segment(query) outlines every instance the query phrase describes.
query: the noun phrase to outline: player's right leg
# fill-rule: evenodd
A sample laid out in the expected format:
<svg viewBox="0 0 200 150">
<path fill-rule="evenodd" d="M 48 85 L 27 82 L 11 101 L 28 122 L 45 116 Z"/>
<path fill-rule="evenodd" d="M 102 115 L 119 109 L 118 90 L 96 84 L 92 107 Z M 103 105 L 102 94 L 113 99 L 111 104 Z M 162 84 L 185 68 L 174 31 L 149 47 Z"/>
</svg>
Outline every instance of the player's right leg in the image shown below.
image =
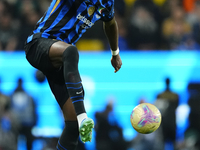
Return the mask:
<svg viewBox="0 0 200 150">
<path fill-rule="evenodd" d="M 57 150 L 75 150 L 78 143 L 79 132 L 78 128 L 78 124 L 75 110 L 71 100 L 69 97 L 66 87 L 64 83 L 63 72 L 62 70 L 55 72 L 52 74 L 47 74 L 47 79 L 49 83 L 51 90 L 55 97 L 59 105 L 62 110 L 64 116 L 65 122 L 65 126 L 59 139 L 57 145 Z"/>
</svg>

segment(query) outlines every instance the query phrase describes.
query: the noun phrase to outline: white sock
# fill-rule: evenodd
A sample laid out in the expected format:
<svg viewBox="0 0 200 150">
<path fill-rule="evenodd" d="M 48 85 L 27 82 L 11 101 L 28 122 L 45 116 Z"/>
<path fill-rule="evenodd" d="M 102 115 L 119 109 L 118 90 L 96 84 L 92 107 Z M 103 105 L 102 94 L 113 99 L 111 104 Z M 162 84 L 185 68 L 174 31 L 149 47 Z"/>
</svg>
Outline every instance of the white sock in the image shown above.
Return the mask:
<svg viewBox="0 0 200 150">
<path fill-rule="evenodd" d="M 79 126 L 79 128 L 81 124 L 84 119 L 88 118 L 86 113 L 81 113 L 83 114 L 79 114 L 77 117 L 78 122 Z"/>
</svg>

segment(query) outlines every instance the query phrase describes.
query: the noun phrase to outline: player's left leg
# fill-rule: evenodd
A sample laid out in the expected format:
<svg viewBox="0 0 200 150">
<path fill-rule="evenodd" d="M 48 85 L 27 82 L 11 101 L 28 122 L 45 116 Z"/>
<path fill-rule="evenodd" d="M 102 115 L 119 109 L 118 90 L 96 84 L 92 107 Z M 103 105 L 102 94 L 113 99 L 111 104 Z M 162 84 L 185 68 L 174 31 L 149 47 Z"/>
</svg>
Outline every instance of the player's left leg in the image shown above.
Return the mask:
<svg viewBox="0 0 200 150">
<path fill-rule="evenodd" d="M 83 102 L 84 97 L 84 93 L 82 84 L 81 79 L 78 68 L 79 55 L 77 50 L 76 47 L 73 46 L 69 44 L 60 41 L 55 43 L 54 43 L 51 47 L 49 51 L 49 56 L 52 63 L 54 67 L 58 68 L 62 66 L 63 66 L 63 72 L 64 82 L 66 86 L 68 92 L 73 104 L 74 105 L 78 120 L 79 124 L 81 123 L 83 119 L 87 118 L 86 112 L 85 109 Z M 82 118 L 82 120 L 80 119 L 78 118 Z M 83 117 L 78 117 L 81 116 Z"/>
<path fill-rule="evenodd" d="M 88 118 L 85 109 L 83 101 L 84 97 L 84 92 L 78 68 L 79 55 L 76 47 L 65 43 L 60 41 L 53 44 L 50 49 L 49 54 L 50 59 L 55 68 L 56 67 L 63 66 L 63 70 L 64 82 L 65 84 L 71 100 L 75 109 L 79 125 L 80 135 L 82 141 L 84 142 L 89 141 L 91 140 L 91 136 L 92 128 L 94 127 L 94 123 L 92 119 Z"/>
</svg>

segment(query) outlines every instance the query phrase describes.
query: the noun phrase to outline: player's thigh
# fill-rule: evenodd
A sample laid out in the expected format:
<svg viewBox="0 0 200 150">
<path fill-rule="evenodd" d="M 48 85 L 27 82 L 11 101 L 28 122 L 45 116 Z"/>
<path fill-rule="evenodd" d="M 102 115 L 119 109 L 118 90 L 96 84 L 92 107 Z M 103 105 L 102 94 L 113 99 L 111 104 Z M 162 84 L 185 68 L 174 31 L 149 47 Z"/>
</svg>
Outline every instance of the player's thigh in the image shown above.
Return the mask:
<svg viewBox="0 0 200 150">
<path fill-rule="evenodd" d="M 29 43 L 28 43 L 25 45 L 26 57 L 29 63 L 34 67 L 40 70 L 41 71 L 45 74 L 54 70 L 56 70 L 56 69 L 52 64 L 51 60 L 49 58 L 49 53 L 50 47 L 55 43 L 59 41 L 57 41 L 52 39 L 42 38 L 37 38 L 39 39 L 35 39 Z"/>
<path fill-rule="evenodd" d="M 71 44 L 68 44 L 64 42 L 60 41 L 57 42 L 51 45 L 53 46 L 50 47 L 49 54 L 50 59 L 52 62 L 53 66 L 57 68 L 61 66 L 63 62 L 62 61 L 63 52 L 65 51 L 67 47 L 71 46 Z"/>
<path fill-rule="evenodd" d="M 63 73 L 63 68 L 61 67 L 59 71 L 55 71 L 50 73 L 46 75 L 50 88 L 56 99 L 61 109 L 62 109 L 65 120 L 72 120 L 70 121 L 76 120 L 76 113 L 73 105 L 68 93 L 65 83 Z"/>
</svg>

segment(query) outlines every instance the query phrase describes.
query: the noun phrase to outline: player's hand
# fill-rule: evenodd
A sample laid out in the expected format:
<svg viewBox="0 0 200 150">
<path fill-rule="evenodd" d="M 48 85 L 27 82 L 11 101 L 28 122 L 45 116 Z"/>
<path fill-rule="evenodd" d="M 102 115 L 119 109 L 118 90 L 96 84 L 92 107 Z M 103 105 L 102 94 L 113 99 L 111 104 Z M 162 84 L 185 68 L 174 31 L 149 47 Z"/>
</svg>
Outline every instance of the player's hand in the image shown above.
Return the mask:
<svg viewBox="0 0 200 150">
<path fill-rule="evenodd" d="M 116 73 L 121 67 L 122 66 L 122 62 L 119 54 L 115 56 L 112 56 L 111 61 L 111 63 L 115 70 L 114 72 Z"/>
</svg>

